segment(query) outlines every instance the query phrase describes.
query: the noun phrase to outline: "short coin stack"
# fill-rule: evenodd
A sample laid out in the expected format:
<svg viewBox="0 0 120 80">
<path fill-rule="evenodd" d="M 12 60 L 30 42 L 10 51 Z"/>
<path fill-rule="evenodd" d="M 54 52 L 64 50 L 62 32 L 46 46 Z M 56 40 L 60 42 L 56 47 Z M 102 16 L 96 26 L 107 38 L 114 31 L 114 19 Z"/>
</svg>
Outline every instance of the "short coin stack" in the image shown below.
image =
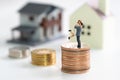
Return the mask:
<svg viewBox="0 0 120 80">
<path fill-rule="evenodd" d="M 66 73 L 76 74 L 81 73 L 83 73 L 87 71 L 90 67 L 90 49 L 89 48 L 84 46 L 81 48 L 77 48 L 77 45 L 73 43 L 68 43 L 64 45 L 62 45 L 61 49 L 62 47 L 62 71 Z"/>
<path fill-rule="evenodd" d="M 9 48 L 9 57 L 16 58 L 24 58 L 29 56 L 30 54 L 30 52 L 29 47 L 25 46 L 19 46 L 15 47 Z"/>
<path fill-rule="evenodd" d="M 45 66 L 54 65 L 56 62 L 56 54 L 55 50 L 50 49 L 46 49 L 45 48 L 41 49 L 36 49 L 31 52 L 32 64 L 41 66 Z"/>
</svg>

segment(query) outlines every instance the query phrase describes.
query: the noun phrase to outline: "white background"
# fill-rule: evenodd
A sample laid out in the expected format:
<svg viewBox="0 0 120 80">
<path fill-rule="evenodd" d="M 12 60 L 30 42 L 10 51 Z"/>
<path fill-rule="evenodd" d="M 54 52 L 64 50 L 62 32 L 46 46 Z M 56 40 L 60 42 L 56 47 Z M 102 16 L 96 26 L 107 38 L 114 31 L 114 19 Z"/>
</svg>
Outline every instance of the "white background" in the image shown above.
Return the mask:
<svg viewBox="0 0 120 80">
<path fill-rule="evenodd" d="M 44 48 L 44 47 L 48 48 L 52 48 L 56 50 L 57 57 L 57 61 L 56 65 L 48 67 L 43 67 L 35 66 L 30 63 L 31 62 L 31 58 L 29 57 L 25 59 L 14 59 L 8 58 L 8 50 L 10 47 L 17 46 L 17 44 L 9 44 L 5 42 L 11 38 L 11 28 L 16 27 L 18 24 L 19 26 L 19 15 L 17 11 L 27 2 L 28 2 L 28 0 L 0 0 L 0 80 L 120 80 L 120 61 L 120 46 L 119 48 L 120 41 L 119 37 L 120 31 L 120 8 L 119 10 L 120 5 L 120 1 L 118 0 L 110 0 L 110 7 L 111 11 L 114 15 L 116 20 L 116 25 L 114 26 L 115 30 L 115 34 L 113 38 L 116 40 L 112 42 L 107 46 L 111 46 L 113 47 L 112 49 L 100 50 L 91 50 L 91 68 L 88 73 L 84 74 L 75 74 L 77 75 L 72 74 L 68 74 L 61 72 L 61 56 L 60 45 L 68 40 L 64 39 L 60 39 L 56 41 L 52 41 L 48 43 L 43 44 L 39 46 L 33 47 L 31 47 L 31 50 L 38 48 Z M 60 6 L 61 7 L 64 9 L 64 13 L 63 24 L 64 25 L 63 29 L 63 33 L 66 34 L 66 31 L 68 31 L 69 21 L 69 16 L 71 13 L 73 11 L 87 0 L 31 0 L 29 1 L 34 1 L 41 2 L 49 3 Z M 116 45 L 111 45 L 111 43 L 113 43 Z"/>
</svg>

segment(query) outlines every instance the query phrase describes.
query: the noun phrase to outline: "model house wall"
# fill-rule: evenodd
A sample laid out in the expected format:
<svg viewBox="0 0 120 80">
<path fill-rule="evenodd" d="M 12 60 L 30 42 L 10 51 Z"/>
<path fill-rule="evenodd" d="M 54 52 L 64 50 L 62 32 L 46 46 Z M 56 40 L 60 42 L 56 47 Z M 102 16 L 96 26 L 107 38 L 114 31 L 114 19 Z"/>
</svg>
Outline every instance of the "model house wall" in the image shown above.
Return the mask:
<svg viewBox="0 0 120 80">
<path fill-rule="evenodd" d="M 39 38 L 42 42 L 43 41 L 45 40 L 43 27 L 40 25 L 42 23 L 43 17 L 44 19 L 47 15 L 44 13 L 40 15 L 39 15 L 37 19 L 37 27 L 39 27 L 37 31 L 37 33 L 34 37 L 38 38 L 37 37 L 40 36 Z"/>
<path fill-rule="evenodd" d="M 59 13 L 61 13 L 61 11 L 59 9 L 56 9 L 52 12 L 50 14 L 46 15 L 46 17 L 43 17 L 42 19 L 45 18 L 48 20 L 48 23 L 49 23 L 48 27 L 47 27 L 47 31 L 46 31 L 47 33 L 46 33 L 46 36 L 47 38 L 52 38 L 60 35 L 59 34 L 61 34 L 61 31 L 59 31 L 58 19 L 59 19 Z M 42 27 L 42 31 L 44 26 L 40 25 L 40 27 Z M 42 36 L 44 36 L 44 32 L 42 33 Z M 42 23 L 42 22 L 39 22 Z M 42 21 L 42 20 L 41 20 Z M 53 21 L 54 20 L 54 21 Z M 61 24 L 61 23 L 60 24 Z M 42 39 L 43 39 L 43 38 Z"/>
<path fill-rule="evenodd" d="M 48 18 L 49 16 L 52 20 L 52 15 L 56 21 L 57 20 L 59 19 L 59 15 L 58 17 L 59 13 L 60 13 L 62 12 L 58 9 L 56 9 L 50 14 L 49 14 Z M 54 24 L 53 30 L 54 32 L 53 36 L 55 37 L 60 35 L 59 34 L 62 32 L 60 31 L 59 30 L 59 25 L 58 24 Z"/>
<path fill-rule="evenodd" d="M 33 26 L 37 27 L 38 22 L 37 21 L 39 16 L 38 15 L 34 15 L 24 14 L 21 13 L 20 16 L 20 24 L 22 25 Z M 33 19 L 32 20 L 32 18 L 33 18 Z"/>
<path fill-rule="evenodd" d="M 20 17 L 20 24 L 26 27 L 27 26 L 28 27 L 32 27 L 30 26 L 34 27 L 38 27 L 39 23 L 40 19 L 41 20 L 40 16 L 41 17 L 40 15 L 36 15 L 22 14 L 21 12 Z M 42 39 L 38 36 L 40 36 L 40 32 L 39 28 L 33 33 L 35 34 L 31 35 L 31 39 L 34 40 L 40 40 Z"/>
</svg>

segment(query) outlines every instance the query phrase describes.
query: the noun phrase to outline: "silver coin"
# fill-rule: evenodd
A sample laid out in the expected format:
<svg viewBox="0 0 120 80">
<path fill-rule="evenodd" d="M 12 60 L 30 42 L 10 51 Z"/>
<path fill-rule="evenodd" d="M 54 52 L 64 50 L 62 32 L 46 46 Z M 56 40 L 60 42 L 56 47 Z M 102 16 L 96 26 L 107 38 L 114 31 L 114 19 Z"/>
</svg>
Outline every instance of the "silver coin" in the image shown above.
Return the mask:
<svg viewBox="0 0 120 80">
<path fill-rule="evenodd" d="M 16 58 L 24 58 L 29 56 L 30 54 L 30 50 L 28 46 L 16 46 L 18 47 L 9 48 L 9 57 Z"/>
</svg>

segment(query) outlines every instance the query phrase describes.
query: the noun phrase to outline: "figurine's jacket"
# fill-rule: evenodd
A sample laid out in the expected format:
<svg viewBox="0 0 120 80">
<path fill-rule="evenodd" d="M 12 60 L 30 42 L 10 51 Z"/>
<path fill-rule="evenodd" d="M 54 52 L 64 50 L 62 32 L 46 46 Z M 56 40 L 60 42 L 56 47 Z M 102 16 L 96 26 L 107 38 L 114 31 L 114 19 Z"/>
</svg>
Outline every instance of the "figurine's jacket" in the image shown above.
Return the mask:
<svg viewBox="0 0 120 80">
<path fill-rule="evenodd" d="M 81 26 L 76 26 L 78 25 L 75 26 L 76 32 L 76 36 L 80 36 L 81 32 Z"/>
</svg>

